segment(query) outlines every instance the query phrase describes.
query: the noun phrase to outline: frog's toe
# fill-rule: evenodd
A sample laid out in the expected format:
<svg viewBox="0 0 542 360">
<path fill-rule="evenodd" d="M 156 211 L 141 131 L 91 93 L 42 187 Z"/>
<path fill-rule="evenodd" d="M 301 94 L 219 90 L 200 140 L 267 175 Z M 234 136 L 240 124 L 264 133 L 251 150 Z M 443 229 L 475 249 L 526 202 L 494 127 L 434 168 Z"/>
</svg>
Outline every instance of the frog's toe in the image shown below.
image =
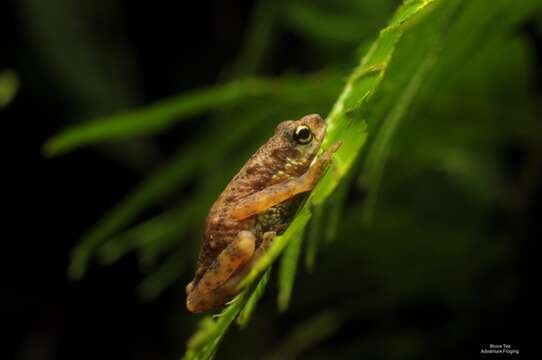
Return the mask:
<svg viewBox="0 0 542 360">
<path fill-rule="evenodd" d="M 233 297 L 233 298 L 225 303 L 226 306 L 228 306 L 238 301 L 238 297 Z"/>
</svg>

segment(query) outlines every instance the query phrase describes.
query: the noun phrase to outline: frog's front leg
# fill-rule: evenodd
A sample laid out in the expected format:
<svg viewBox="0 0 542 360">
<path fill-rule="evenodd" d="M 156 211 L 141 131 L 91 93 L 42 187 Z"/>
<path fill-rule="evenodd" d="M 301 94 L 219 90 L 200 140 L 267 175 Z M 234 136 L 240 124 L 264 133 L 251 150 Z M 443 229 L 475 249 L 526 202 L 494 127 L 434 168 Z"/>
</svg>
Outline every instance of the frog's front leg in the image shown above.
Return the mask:
<svg viewBox="0 0 542 360">
<path fill-rule="evenodd" d="M 225 284 L 238 269 L 251 260 L 255 251 L 256 238 L 252 232 L 248 231 L 241 231 L 234 240 L 223 250 L 195 286 L 192 283 L 187 286 L 187 308 L 192 312 L 200 312 L 208 310 L 223 302 L 223 297 L 218 290 Z"/>
<path fill-rule="evenodd" d="M 298 194 L 312 190 L 317 183 L 331 159 L 332 154 L 340 147 L 341 142 L 337 142 L 321 155 L 309 169 L 301 176 L 288 181 L 270 186 L 256 193 L 250 195 L 240 200 L 233 212 L 233 216 L 238 220 L 242 220 L 254 215 L 258 214 Z"/>
</svg>

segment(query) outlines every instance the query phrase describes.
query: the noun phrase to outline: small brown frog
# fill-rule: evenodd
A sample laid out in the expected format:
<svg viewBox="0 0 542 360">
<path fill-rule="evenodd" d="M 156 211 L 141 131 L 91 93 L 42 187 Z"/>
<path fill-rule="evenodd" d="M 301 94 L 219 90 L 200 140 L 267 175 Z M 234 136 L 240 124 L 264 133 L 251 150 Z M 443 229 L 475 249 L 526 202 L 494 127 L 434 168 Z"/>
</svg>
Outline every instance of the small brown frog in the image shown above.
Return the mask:
<svg viewBox="0 0 542 360">
<path fill-rule="evenodd" d="M 320 147 L 326 131 L 326 123 L 318 114 L 304 116 L 298 121 L 284 121 L 277 126 L 275 133 L 247 162 L 230 182 L 211 208 L 206 220 L 203 245 L 199 256 L 197 269 L 194 279 L 186 288 L 188 310 L 195 313 L 209 310 L 224 304 L 238 292 L 237 285 L 250 270 L 255 261 L 264 254 L 275 236 L 286 229 L 290 220 L 306 193 L 312 190 L 322 175 L 333 154 L 341 144 L 336 143 L 311 164 Z"/>
</svg>

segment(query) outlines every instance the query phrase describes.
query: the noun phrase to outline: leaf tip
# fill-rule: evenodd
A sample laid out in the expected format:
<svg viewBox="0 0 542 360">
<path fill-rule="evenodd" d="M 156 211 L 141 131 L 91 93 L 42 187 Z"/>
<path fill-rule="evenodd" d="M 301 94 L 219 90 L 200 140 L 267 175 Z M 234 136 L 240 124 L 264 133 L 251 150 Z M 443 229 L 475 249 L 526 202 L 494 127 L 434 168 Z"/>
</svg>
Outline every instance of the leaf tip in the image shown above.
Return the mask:
<svg viewBox="0 0 542 360">
<path fill-rule="evenodd" d="M 72 281 L 78 281 L 82 279 L 86 272 L 87 262 L 87 256 L 82 254 L 79 250 L 75 250 L 71 257 L 71 261 L 68 268 L 67 273 L 68 278 Z"/>
<path fill-rule="evenodd" d="M 41 150 L 42 155 L 46 158 L 52 158 L 57 156 L 67 151 L 66 150 L 60 143 L 59 145 L 58 136 L 54 135 L 45 141 L 46 142 L 42 145 Z"/>
</svg>

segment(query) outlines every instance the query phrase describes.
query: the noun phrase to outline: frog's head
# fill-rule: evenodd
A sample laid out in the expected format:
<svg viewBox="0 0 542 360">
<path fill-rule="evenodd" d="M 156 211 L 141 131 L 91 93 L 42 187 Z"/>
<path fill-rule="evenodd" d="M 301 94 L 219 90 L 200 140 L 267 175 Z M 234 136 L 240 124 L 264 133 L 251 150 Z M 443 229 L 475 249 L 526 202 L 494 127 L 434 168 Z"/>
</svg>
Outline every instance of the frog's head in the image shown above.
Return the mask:
<svg viewBox="0 0 542 360">
<path fill-rule="evenodd" d="M 285 121 L 279 124 L 276 129 L 274 138 L 279 139 L 282 144 L 281 148 L 283 152 L 287 154 L 286 161 L 293 168 L 297 168 L 300 170 L 308 166 L 319 150 L 326 132 L 326 124 L 323 118 L 317 114 L 307 115 L 296 121 Z"/>
<path fill-rule="evenodd" d="M 323 118 L 317 114 L 311 114 L 305 116 L 298 120 L 294 121 L 286 121 L 282 122 L 277 126 L 274 138 L 280 138 L 283 145 L 297 149 L 299 151 L 302 158 L 314 156 L 318 151 L 326 132 L 326 124 Z"/>
</svg>

